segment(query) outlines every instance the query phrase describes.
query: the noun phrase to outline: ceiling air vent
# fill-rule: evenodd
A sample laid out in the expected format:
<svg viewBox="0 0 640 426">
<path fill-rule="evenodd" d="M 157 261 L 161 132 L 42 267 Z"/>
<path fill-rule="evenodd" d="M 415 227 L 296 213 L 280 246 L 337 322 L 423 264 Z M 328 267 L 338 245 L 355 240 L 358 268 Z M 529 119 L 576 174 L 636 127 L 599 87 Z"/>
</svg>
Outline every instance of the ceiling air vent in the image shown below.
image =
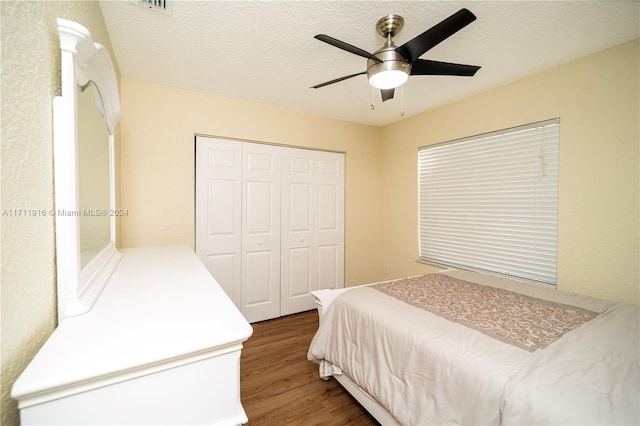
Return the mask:
<svg viewBox="0 0 640 426">
<path fill-rule="evenodd" d="M 163 13 L 169 15 L 171 14 L 171 0 L 129 0 L 130 3 L 148 9 Z"/>
</svg>

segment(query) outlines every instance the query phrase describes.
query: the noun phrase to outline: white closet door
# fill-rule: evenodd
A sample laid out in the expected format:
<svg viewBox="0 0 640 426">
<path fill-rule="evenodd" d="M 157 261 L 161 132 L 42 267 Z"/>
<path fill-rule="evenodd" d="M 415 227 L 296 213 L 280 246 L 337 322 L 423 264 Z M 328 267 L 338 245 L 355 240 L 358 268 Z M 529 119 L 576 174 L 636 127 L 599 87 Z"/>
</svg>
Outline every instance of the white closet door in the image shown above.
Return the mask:
<svg viewBox="0 0 640 426">
<path fill-rule="evenodd" d="M 225 140 L 196 136 L 196 234 L 196 253 L 217 281 L 237 306 L 241 306 L 242 237 L 241 233 L 242 189 L 242 142 Z"/>
<path fill-rule="evenodd" d="M 196 252 L 248 321 L 254 322 L 315 308 L 314 298 L 309 293 L 316 289 L 344 287 L 344 154 L 333 153 L 203 137 L 196 137 Z"/>
<path fill-rule="evenodd" d="M 281 314 L 285 315 L 315 308 L 315 302 L 310 292 L 317 289 L 332 288 L 340 288 L 344 286 L 344 154 L 289 148 L 282 148 L 283 155 L 282 192 L 282 225 Z"/>
<path fill-rule="evenodd" d="M 264 320 L 280 316 L 280 158 L 279 147 L 263 144 L 243 143 L 242 235 L 242 312 L 249 322 Z"/>
</svg>

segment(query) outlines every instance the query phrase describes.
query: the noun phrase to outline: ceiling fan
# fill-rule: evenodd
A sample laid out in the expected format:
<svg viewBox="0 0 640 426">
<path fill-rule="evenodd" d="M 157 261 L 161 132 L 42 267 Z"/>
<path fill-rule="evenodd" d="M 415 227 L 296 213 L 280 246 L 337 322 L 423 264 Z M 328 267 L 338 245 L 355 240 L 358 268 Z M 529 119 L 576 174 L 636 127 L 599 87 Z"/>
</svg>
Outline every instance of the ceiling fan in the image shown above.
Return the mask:
<svg viewBox="0 0 640 426">
<path fill-rule="evenodd" d="M 391 39 L 402 29 L 405 20 L 399 15 L 388 15 L 380 19 L 376 25 L 377 32 L 386 39 L 384 46 L 372 54 L 355 46 L 323 34 L 316 35 L 314 38 L 346 51 L 367 58 L 367 70 L 362 72 L 345 76 L 313 86 L 312 88 L 316 89 L 360 75 L 366 74 L 372 86 L 380 89 L 383 102 L 393 98 L 395 88 L 400 86 L 408 80 L 409 75 L 432 75 L 473 76 L 481 67 L 468 65 L 436 61 L 424 59 L 418 59 L 421 55 L 475 20 L 476 16 L 468 10 L 464 8 L 412 39 L 397 48 Z"/>
</svg>

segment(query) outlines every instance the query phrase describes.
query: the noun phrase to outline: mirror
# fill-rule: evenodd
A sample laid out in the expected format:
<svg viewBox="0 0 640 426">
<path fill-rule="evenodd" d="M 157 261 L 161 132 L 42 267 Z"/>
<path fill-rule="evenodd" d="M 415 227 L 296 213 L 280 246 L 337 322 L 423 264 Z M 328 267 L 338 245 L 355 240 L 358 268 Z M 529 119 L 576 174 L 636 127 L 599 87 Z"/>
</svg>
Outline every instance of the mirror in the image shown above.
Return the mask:
<svg viewBox="0 0 640 426">
<path fill-rule="evenodd" d="M 100 94 L 94 83 L 90 81 L 86 86 L 77 88 L 77 115 L 78 143 L 77 152 L 78 158 L 79 208 L 80 214 L 79 218 L 80 254 L 80 267 L 83 268 L 105 248 L 110 242 L 110 168 L 109 135 L 105 121 L 96 105 L 101 104 Z"/>
<path fill-rule="evenodd" d="M 62 19 L 57 19 L 61 53 L 61 80 L 62 96 L 54 97 L 54 163 L 58 318 L 60 323 L 66 318 L 82 314 L 90 310 L 116 267 L 120 257 L 115 245 L 115 226 L 114 161 L 113 149 L 115 124 L 120 120 L 120 103 L 115 72 L 107 50 L 100 44 L 94 43 L 88 30 L 80 24 Z"/>
</svg>

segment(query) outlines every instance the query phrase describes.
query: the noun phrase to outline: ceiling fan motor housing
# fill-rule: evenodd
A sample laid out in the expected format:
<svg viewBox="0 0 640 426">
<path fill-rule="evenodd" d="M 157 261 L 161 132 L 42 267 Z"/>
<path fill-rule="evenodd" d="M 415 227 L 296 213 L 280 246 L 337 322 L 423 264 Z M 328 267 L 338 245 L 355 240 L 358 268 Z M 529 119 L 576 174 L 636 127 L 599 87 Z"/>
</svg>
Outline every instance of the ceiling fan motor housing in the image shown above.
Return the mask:
<svg viewBox="0 0 640 426">
<path fill-rule="evenodd" d="M 395 50 L 396 46 L 391 42 L 386 44 L 383 48 L 375 52 L 374 54 L 382 62 L 375 61 L 372 59 L 367 59 L 367 77 L 373 86 L 383 89 L 389 89 L 394 87 L 386 87 L 382 86 L 376 82 L 375 76 L 383 72 L 401 72 L 406 74 L 407 79 L 411 71 L 411 64 L 401 55 Z"/>
</svg>

